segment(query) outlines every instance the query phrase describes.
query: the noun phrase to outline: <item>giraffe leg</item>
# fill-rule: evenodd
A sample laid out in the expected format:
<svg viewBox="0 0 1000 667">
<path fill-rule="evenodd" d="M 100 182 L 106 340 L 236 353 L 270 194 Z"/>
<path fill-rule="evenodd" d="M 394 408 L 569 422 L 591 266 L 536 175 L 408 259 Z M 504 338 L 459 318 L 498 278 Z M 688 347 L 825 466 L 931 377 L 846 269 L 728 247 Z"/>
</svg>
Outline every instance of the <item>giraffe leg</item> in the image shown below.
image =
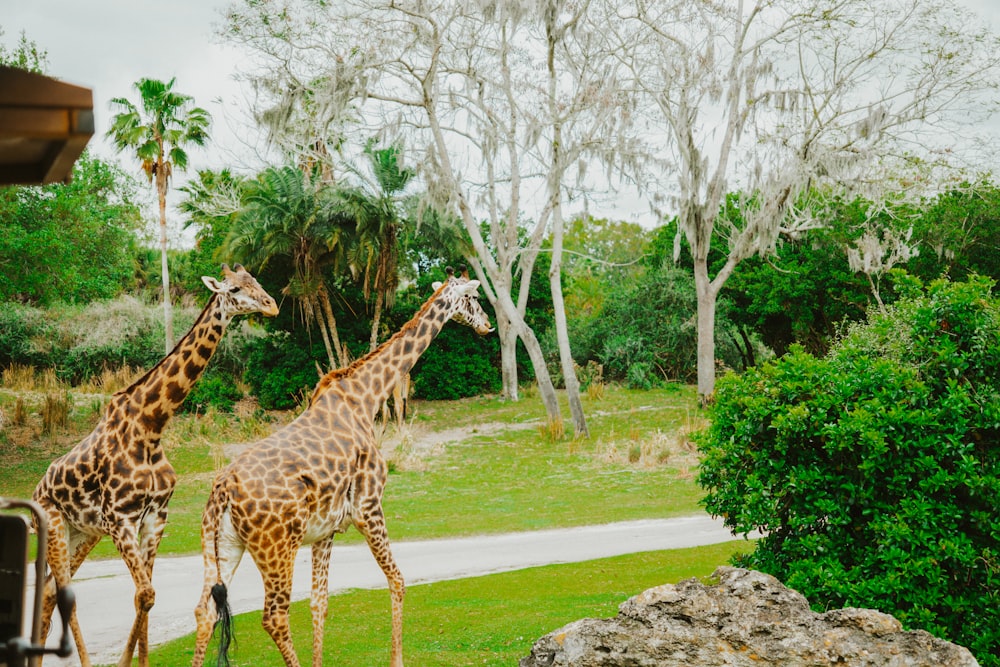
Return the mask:
<svg viewBox="0 0 1000 667">
<path fill-rule="evenodd" d="M 114 542 L 133 579 L 136 589 L 134 600 L 136 615 L 123 653 L 118 663 L 118 667 L 130 667 L 139 637 L 148 626 L 148 613 L 155 602 L 155 594 L 147 567 L 139 546 L 135 527 L 128 524 L 121 524 L 111 535 Z"/>
<path fill-rule="evenodd" d="M 354 523 L 365 538 L 373 555 L 386 577 L 391 596 L 392 610 L 392 628 L 391 667 L 403 667 L 402 646 L 403 612 L 403 603 L 405 592 L 405 584 L 401 573 L 392 555 L 380 502 L 376 504 L 373 510 L 364 512 Z"/>
<path fill-rule="evenodd" d="M 289 608 L 291 596 L 295 549 L 291 549 L 286 553 L 277 556 L 271 561 L 282 564 L 280 568 L 261 567 L 261 560 L 257 563 L 263 577 L 265 591 L 262 626 L 275 643 L 288 667 L 300 667 L 300 663 L 295 652 L 291 636 L 289 620 Z"/>
<path fill-rule="evenodd" d="M 333 537 L 315 543 L 312 547 L 312 582 L 310 607 L 313 627 L 313 656 L 312 663 L 313 667 L 322 667 L 323 661 L 323 647 L 325 620 L 328 607 L 329 591 L 328 576 Z"/>
<path fill-rule="evenodd" d="M 144 525 L 141 544 L 141 552 L 146 573 L 152 591 L 152 580 L 154 563 L 166 524 L 167 516 L 167 511 L 164 507 L 157 514 L 155 520 Z M 137 648 L 139 667 L 149 667 L 148 650 L 148 609 L 141 612 L 141 618 L 139 622 Z M 129 652 L 129 666 L 131 663 L 131 652 Z"/>
<path fill-rule="evenodd" d="M 45 642 L 51 627 L 51 623 L 56 603 L 56 590 L 69 585 L 73 575 L 93 547 L 100 540 L 100 536 L 89 536 L 75 531 L 66 524 L 61 513 L 55 508 L 43 503 L 49 527 L 49 541 L 47 547 L 47 557 L 50 573 L 44 585 L 42 614 L 40 632 L 41 642 Z M 91 664 L 77 617 L 75 605 L 70 615 L 69 624 L 74 638 L 81 667 L 90 667 Z M 41 657 L 37 663 L 41 666 Z"/>
</svg>

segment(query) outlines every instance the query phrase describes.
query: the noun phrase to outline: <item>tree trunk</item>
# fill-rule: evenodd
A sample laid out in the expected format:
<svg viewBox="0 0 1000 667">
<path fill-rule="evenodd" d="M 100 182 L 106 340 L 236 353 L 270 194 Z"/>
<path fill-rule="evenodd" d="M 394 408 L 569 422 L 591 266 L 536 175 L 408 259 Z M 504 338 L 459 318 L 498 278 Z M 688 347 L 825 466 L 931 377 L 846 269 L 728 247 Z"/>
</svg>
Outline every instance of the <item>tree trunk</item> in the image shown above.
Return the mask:
<svg viewBox="0 0 1000 667">
<path fill-rule="evenodd" d="M 579 381 L 576 375 L 575 363 L 572 357 L 568 334 L 568 329 L 561 285 L 560 258 L 554 241 L 552 264 L 550 275 L 550 283 L 552 294 L 558 346 L 564 381 L 574 426 L 574 436 L 586 438 L 590 437 L 580 395 Z M 561 251 L 561 238 L 558 243 Z"/>
<path fill-rule="evenodd" d="M 559 119 L 559 110 L 555 59 L 556 33 L 554 24 L 556 13 L 552 11 L 546 14 L 547 25 L 549 85 L 548 89 L 550 113 L 553 121 L 552 160 L 548 181 L 548 187 L 552 213 L 552 252 L 549 276 L 557 338 L 557 342 L 564 381 L 574 426 L 574 437 L 589 437 L 579 390 L 579 386 L 569 341 L 565 307 L 561 285 L 561 261 L 563 246 L 563 220 L 561 215 L 562 181 L 564 160 L 562 156 L 562 125 Z"/>
<path fill-rule="evenodd" d="M 302 300 L 306 313 L 306 317 L 308 321 L 313 322 L 318 326 L 328 357 L 329 369 L 335 368 L 336 364 L 326 326 L 318 310 L 318 304 L 314 303 L 317 299 L 315 295 L 305 295 Z"/>
<path fill-rule="evenodd" d="M 439 171 L 449 189 L 455 196 L 461 217 L 471 239 L 475 253 L 492 285 L 496 300 L 493 305 L 503 310 L 525 345 L 534 368 L 538 385 L 547 413 L 549 424 L 562 424 L 562 419 L 557 396 L 545 363 L 545 359 L 534 333 L 524 320 L 513 301 L 510 288 L 500 280 L 501 272 L 486 245 L 479 228 L 479 223 L 455 178 L 455 172 L 452 168 L 447 145 L 437 117 L 432 95 L 427 95 L 424 105 L 436 149 L 436 156 L 441 163 Z M 428 75 L 428 84 L 435 79 L 433 69 Z"/>
<path fill-rule="evenodd" d="M 541 347 L 532 329 L 522 320 L 519 324 L 520 330 L 518 334 L 525 346 L 536 373 L 536 378 L 539 389 L 547 414 L 549 424 L 558 426 L 561 431 L 562 418 L 557 395 L 549 374 Z"/>
<path fill-rule="evenodd" d="M 330 302 L 328 292 L 324 284 L 321 284 L 318 291 L 318 300 L 325 318 L 340 367 L 342 368 L 347 366 L 346 353 L 340 341 L 337 323 Z M 336 367 L 336 363 L 331 355 L 331 368 Z"/>
<path fill-rule="evenodd" d="M 380 317 L 384 300 L 384 293 L 380 290 L 375 290 L 377 291 L 370 336 L 370 351 L 374 351 L 378 345 L 378 334 L 380 323 Z"/>
<path fill-rule="evenodd" d="M 496 313 L 498 334 L 501 347 L 502 397 L 511 401 L 519 401 L 519 393 L 516 348 L 518 337 L 508 318 L 498 309 Z"/>
<path fill-rule="evenodd" d="M 715 373 L 715 343 L 714 336 L 717 289 L 709 278 L 707 260 L 697 258 L 694 262 L 694 270 L 697 299 L 697 387 L 699 404 L 704 407 L 712 402 L 714 393 Z"/>
<path fill-rule="evenodd" d="M 167 247 L 168 242 L 167 233 L 166 205 L 167 177 L 165 169 L 161 161 L 156 176 L 156 184 L 158 196 L 160 223 L 161 276 L 163 299 L 165 338 L 165 355 L 169 355 L 174 346 L 173 333 L 173 315 L 170 288 Z"/>
</svg>

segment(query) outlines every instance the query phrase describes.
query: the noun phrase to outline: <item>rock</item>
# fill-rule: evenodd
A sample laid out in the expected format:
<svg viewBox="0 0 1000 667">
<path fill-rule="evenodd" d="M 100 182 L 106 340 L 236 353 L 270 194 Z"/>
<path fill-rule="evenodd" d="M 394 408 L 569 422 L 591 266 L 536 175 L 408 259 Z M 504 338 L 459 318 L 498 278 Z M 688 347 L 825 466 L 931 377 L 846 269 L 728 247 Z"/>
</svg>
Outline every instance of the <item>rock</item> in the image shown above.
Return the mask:
<svg viewBox="0 0 1000 667">
<path fill-rule="evenodd" d="M 785 667 L 840 665 L 859 667 L 979 667 L 969 650 L 920 631 L 904 632 L 896 618 L 874 610 L 849 608 L 820 613 L 812 612 L 805 597 L 765 573 L 722 566 L 712 576 L 718 583 L 709 587 L 692 578 L 676 584 L 652 588 L 623 602 L 616 618 L 579 620 L 540 638 L 519 667 L 729 667 L 778 665 Z"/>
</svg>

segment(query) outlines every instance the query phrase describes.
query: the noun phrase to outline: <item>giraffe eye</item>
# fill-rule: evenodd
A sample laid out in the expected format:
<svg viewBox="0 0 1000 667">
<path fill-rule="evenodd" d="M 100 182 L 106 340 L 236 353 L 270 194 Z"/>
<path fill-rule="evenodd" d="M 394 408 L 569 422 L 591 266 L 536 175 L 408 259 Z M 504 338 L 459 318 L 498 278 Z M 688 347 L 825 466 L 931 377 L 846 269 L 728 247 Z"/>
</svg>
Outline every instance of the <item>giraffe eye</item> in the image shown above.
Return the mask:
<svg viewBox="0 0 1000 667">
<path fill-rule="evenodd" d="M 242 289 L 238 286 L 234 286 L 234 287 L 230 289 L 230 293 L 233 294 L 239 293 Z"/>
</svg>

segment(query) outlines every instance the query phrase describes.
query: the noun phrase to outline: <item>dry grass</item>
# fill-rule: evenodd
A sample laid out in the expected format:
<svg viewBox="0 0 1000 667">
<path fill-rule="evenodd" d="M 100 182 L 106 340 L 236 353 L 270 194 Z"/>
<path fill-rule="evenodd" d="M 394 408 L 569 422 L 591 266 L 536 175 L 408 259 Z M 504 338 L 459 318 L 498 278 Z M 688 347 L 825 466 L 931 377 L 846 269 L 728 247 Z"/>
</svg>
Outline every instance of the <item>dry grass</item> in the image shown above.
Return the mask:
<svg viewBox="0 0 1000 667">
<path fill-rule="evenodd" d="M 30 366 L 15 363 L 4 369 L 2 373 L 2 385 L 14 391 L 32 391 L 36 389 L 35 380 L 35 369 Z"/>
<path fill-rule="evenodd" d="M 46 394 L 41 410 L 42 426 L 42 433 L 50 435 L 57 432 L 66 430 L 69 425 L 69 417 L 72 407 L 72 399 L 68 392 L 60 394 Z"/>
<path fill-rule="evenodd" d="M 614 432 L 608 439 L 600 439 L 596 444 L 593 455 L 603 463 L 610 463 L 648 469 L 662 467 L 678 470 L 678 476 L 683 479 L 692 479 L 699 460 L 696 444 L 692 438 L 692 434 L 707 427 L 707 421 L 699 415 L 689 415 L 683 424 L 675 430 L 668 432 L 658 430 L 651 434 L 643 434 L 636 426 L 629 426 L 624 437 L 615 437 Z"/>
<path fill-rule="evenodd" d="M 127 365 L 112 369 L 105 367 L 100 374 L 91 378 L 86 382 L 80 385 L 79 390 L 84 392 L 112 394 L 128 387 L 146 371 L 142 368 Z"/>
<path fill-rule="evenodd" d="M 545 423 L 538 426 L 539 437 L 545 442 L 554 443 L 562 441 L 565 436 L 565 426 L 562 419 L 550 419 Z"/>
</svg>

